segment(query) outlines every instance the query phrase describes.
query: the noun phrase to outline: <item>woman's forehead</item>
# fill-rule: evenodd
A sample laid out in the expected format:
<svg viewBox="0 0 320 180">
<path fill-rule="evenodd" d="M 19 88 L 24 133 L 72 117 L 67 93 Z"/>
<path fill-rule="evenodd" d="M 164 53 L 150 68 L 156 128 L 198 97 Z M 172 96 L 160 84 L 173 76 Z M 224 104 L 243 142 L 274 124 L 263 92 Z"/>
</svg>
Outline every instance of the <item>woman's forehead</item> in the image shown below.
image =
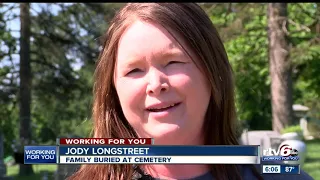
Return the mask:
<svg viewBox="0 0 320 180">
<path fill-rule="evenodd" d="M 162 52 L 174 49 L 179 48 L 179 43 L 173 38 L 171 34 L 166 31 L 166 29 L 159 25 L 153 23 L 149 23 L 142 21 L 135 21 L 132 25 L 128 27 L 121 37 L 119 41 L 118 52 L 118 57 L 121 61 L 122 57 L 129 54 L 137 56 L 138 55 L 146 52 L 155 53 Z"/>
<path fill-rule="evenodd" d="M 195 57 L 193 53 L 185 41 L 180 34 L 175 31 L 170 27 L 165 27 L 156 23 L 153 23 L 140 20 L 136 20 L 126 29 L 119 40 L 117 55 L 116 59 L 118 62 L 117 64 L 130 59 L 139 59 L 143 58 L 147 55 L 168 54 L 173 54 L 179 52 L 183 52 L 195 59 Z"/>
</svg>

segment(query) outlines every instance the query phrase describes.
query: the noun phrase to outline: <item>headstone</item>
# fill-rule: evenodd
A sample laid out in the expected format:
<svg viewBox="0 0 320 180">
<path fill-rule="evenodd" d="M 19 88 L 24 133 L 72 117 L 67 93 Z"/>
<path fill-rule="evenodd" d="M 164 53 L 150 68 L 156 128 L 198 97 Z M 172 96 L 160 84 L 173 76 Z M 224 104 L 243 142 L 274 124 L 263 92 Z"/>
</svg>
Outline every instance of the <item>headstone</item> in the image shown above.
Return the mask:
<svg viewBox="0 0 320 180">
<path fill-rule="evenodd" d="M 248 132 L 244 132 L 241 136 L 241 141 L 240 139 L 241 144 L 246 145 L 261 145 L 259 146 L 263 149 L 271 148 L 278 149 L 278 147 L 281 143 L 283 141 L 281 138 L 281 134 L 277 132 L 273 131 L 246 131 Z M 262 154 L 262 151 L 261 152 Z"/>
<path fill-rule="evenodd" d="M 300 121 L 300 126 L 302 130 L 302 133 L 305 139 L 310 140 L 308 139 L 313 139 L 312 135 L 311 134 L 308 129 L 308 122 L 306 118 L 301 118 Z"/>
<path fill-rule="evenodd" d="M 14 178 L 10 177 L 7 177 L 6 174 L 6 164 L 5 166 L 3 159 L 4 161 L 4 150 L 3 146 L 4 147 L 3 136 L 0 131 L 0 180 L 10 180 Z"/>
<path fill-rule="evenodd" d="M 75 173 L 80 167 L 80 165 L 65 165 L 61 164 L 57 166 L 59 167 L 58 168 L 55 176 L 55 180 L 64 180 L 68 177 Z"/>
<path fill-rule="evenodd" d="M 314 121 L 311 121 L 308 126 L 308 129 L 312 136 L 316 139 L 320 139 L 320 120 L 318 119 L 314 119 Z"/>
<path fill-rule="evenodd" d="M 74 164 L 59 164 L 57 168 L 57 171 L 55 173 L 55 180 L 65 180 L 76 172 L 80 167 L 80 165 Z M 80 138 L 82 137 L 72 135 L 68 135 L 67 138 Z M 56 141 L 59 142 L 59 140 Z"/>
<path fill-rule="evenodd" d="M 310 109 L 306 106 L 304 106 L 299 104 L 295 104 L 291 107 L 293 107 L 293 109 L 295 116 L 299 119 L 305 116 Z"/>
<path fill-rule="evenodd" d="M 49 171 L 40 171 L 41 176 L 41 180 L 48 180 L 48 175 L 49 177 L 48 172 Z"/>
</svg>

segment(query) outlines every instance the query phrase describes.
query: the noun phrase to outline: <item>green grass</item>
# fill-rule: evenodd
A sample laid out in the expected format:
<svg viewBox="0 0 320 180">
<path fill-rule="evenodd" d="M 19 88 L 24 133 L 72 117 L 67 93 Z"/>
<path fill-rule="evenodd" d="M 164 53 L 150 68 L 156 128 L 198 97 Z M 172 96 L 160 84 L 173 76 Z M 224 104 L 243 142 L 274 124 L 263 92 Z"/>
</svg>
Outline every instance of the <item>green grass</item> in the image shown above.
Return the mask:
<svg viewBox="0 0 320 180">
<path fill-rule="evenodd" d="M 33 165 L 33 169 L 35 174 L 31 176 L 28 176 L 24 177 L 18 176 L 19 170 L 19 165 L 15 165 L 7 168 L 7 176 L 15 177 L 14 178 L 14 180 L 39 180 L 43 179 L 41 178 L 42 176 L 41 171 L 48 171 L 48 175 L 49 179 L 47 180 L 54 180 L 53 175 L 57 168 L 57 165 Z"/>
<path fill-rule="evenodd" d="M 320 180 L 320 144 L 320 140 L 308 140 L 310 141 L 306 141 L 307 145 L 307 155 L 305 163 L 302 168 L 302 170 L 304 170 L 306 172 L 316 180 Z"/>
<path fill-rule="evenodd" d="M 306 160 L 302 168 L 305 172 L 306 172 L 316 180 L 320 180 L 320 151 L 319 153 L 320 147 L 320 140 L 309 140 L 311 141 L 306 141 L 307 147 L 307 155 Z M 44 170 L 49 172 L 49 180 L 54 180 L 53 175 L 57 168 L 57 165 L 33 165 L 33 169 L 35 173 L 35 175 L 26 177 L 19 177 L 18 174 L 19 170 L 19 166 L 15 165 L 17 166 L 8 167 L 7 170 L 7 175 L 10 176 L 14 177 L 15 180 L 40 180 L 41 176 L 40 171 L 44 171 Z"/>
</svg>

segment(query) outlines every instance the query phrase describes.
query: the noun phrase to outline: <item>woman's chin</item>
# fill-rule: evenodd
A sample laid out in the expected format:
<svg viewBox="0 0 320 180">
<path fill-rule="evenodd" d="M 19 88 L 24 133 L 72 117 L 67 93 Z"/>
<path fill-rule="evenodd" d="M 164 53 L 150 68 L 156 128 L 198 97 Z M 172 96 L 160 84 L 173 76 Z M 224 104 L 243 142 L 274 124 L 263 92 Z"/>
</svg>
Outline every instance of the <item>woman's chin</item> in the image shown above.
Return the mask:
<svg viewBox="0 0 320 180">
<path fill-rule="evenodd" d="M 157 145 L 169 145 L 178 144 L 179 141 L 181 145 L 181 140 L 176 137 L 181 137 L 182 133 L 183 135 L 184 133 L 180 131 L 182 130 L 178 125 L 174 124 L 161 124 L 163 125 L 158 125 L 151 128 L 145 129 L 147 133 L 151 137 L 154 139 L 154 143 Z"/>
</svg>

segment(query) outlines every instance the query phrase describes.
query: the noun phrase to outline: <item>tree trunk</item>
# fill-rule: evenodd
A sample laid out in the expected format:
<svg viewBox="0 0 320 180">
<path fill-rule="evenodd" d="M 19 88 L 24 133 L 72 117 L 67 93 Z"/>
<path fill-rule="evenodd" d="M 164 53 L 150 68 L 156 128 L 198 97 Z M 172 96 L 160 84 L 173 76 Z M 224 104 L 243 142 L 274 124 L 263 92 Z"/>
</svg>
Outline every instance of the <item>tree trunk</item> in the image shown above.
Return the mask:
<svg viewBox="0 0 320 180">
<path fill-rule="evenodd" d="M 270 67 L 271 85 L 272 107 L 272 124 L 273 130 L 279 132 L 291 123 L 293 119 L 292 98 L 292 87 L 291 68 L 291 64 L 289 56 L 289 47 L 287 37 L 287 3 L 269 3 L 268 6 L 268 28 L 269 50 L 269 61 Z"/>
<path fill-rule="evenodd" d="M 30 17 L 30 3 L 20 3 L 20 21 L 21 25 L 20 40 L 20 83 L 19 95 L 20 101 L 19 100 L 20 110 L 20 139 L 21 141 L 25 140 L 25 142 L 31 142 L 31 117 L 30 113 L 31 105 L 31 84 L 32 80 L 31 78 L 30 55 L 30 22 L 31 24 Z M 19 175 L 23 176 L 33 174 L 32 165 L 28 165 L 20 164 Z M 24 144 L 22 145 L 28 145 Z"/>
</svg>

